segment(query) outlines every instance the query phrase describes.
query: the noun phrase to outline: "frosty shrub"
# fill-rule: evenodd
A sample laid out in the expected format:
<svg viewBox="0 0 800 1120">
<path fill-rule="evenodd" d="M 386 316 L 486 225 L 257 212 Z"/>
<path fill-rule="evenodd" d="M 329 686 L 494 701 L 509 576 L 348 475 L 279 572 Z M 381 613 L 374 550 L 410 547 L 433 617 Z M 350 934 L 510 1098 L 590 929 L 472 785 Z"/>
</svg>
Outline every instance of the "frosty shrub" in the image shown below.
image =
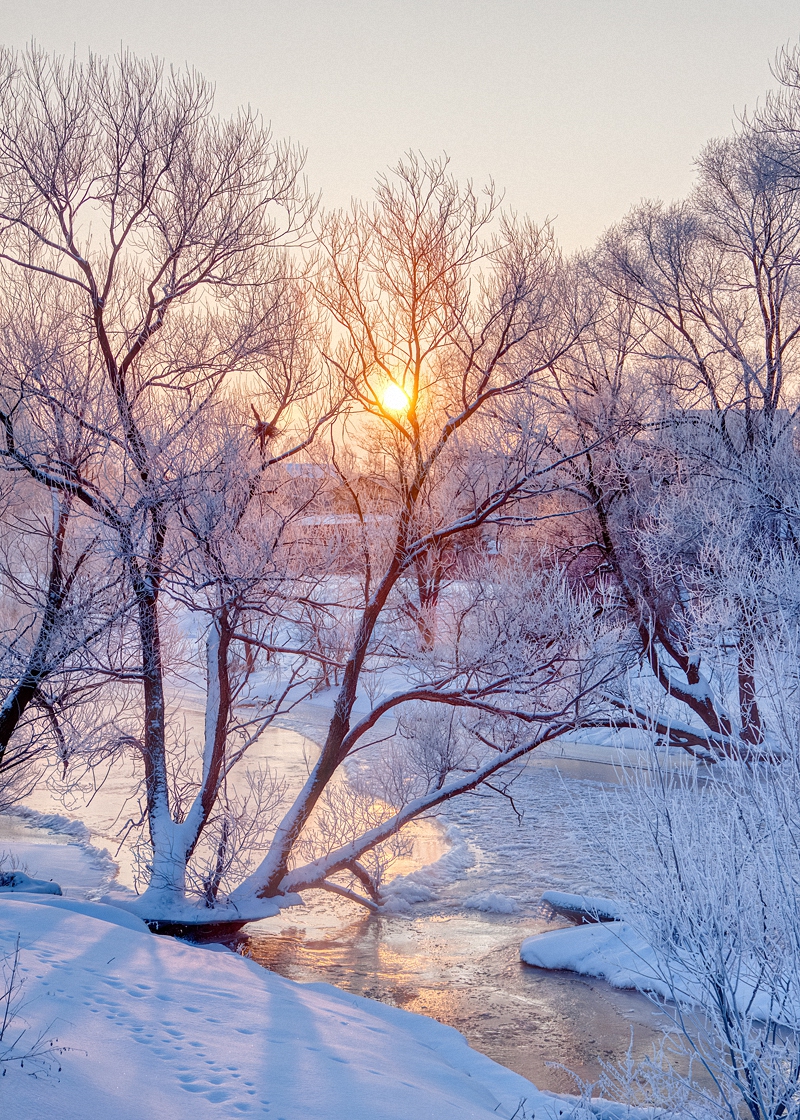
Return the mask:
<svg viewBox="0 0 800 1120">
<path fill-rule="evenodd" d="M 755 1120 L 795 1120 L 800 1114 L 800 935 L 796 904 L 800 882 L 800 824 L 796 810 L 800 788 L 800 763 L 793 757 L 776 764 L 748 765 L 735 761 L 679 776 L 663 768 L 654 753 L 650 770 L 629 773 L 625 784 L 608 794 L 606 804 L 605 874 L 619 900 L 622 917 L 654 952 L 641 969 L 668 1000 L 663 1007 L 672 1023 L 667 1050 L 687 1056 L 715 1091 L 702 1090 L 685 1078 L 682 1088 L 690 1091 L 681 1111 L 694 1117 L 700 1110 L 719 1117 L 751 1116 Z"/>
</svg>

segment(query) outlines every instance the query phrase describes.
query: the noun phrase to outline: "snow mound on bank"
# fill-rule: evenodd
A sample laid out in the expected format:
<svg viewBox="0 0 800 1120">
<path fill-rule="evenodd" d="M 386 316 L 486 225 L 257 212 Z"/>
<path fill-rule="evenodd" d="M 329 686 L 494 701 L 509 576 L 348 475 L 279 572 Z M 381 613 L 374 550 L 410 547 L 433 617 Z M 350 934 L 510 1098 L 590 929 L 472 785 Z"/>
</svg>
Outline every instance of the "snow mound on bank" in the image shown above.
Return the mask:
<svg viewBox="0 0 800 1120">
<path fill-rule="evenodd" d="M 12 1063 L 2 1083 L 4 1112 L 24 1120 L 52 1114 L 63 1120 L 147 1120 L 158 1115 L 184 1120 L 255 1116 L 287 1120 L 412 1120 L 431 1115 L 440 1120 L 487 1120 L 513 1116 L 523 1098 L 527 1115 L 553 1120 L 565 1103 L 536 1090 L 529 1082 L 470 1049 L 459 1032 L 431 1020 L 320 985 L 297 985 L 233 954 L 208 950 L 102 920 L 85 902 L 74 909 L 17 898 L 0 901 L 0 955 L 11 953 L 19 933 L 28 1038 L 57 1035 L 59 1045 L 73 1048 L 61 1057 L 62 1072 L 38 1079 Z"/>
<path fill-rule="evenodd" d="M 660 953 L 639 933 L 624 921 L 612 921 L 545 932 L 526 939 L 521 945 L 520 956 L 523 962 L 532 966 L 555 970 L 567 970 L 605 980 L 614 987 L 651 993 L 661 998 L 699 1005 L 708 997 L 690 950 L 673 946 L 668 955 Z M 758 976 L 748 975 L 748 968 L 743 964 L 735 992 L 736 1003 L 757 1019 L 766 1020 L 776 1016 L 776 1005 L 770 994 L 770 984 L 760 982 Z M 788 1008 L 789 1024 L 797 1022 L 797 1009 L 790 1004 Z"/>
<path fill-rule="evenodd" d="M 527 938 L 521 945 L 520 956 L 523 962 L 532 966 L 554 970 L 567 970 L 604 979 L 615 987 L 653 992 L 665 998 L 668 993 L 654 950 L 624 922 L 613 921 L 550 931 Z"/>
<path fill-rule="evenodd" d="M 541 897 L 542 902 L 548 905 L 556 912 L 570 916 L 574 920 L 582 915 L 586 921 L 599 921 L 620 920 L 621 915 L 617 904 L 612 900 L 603 897 L 580 895 L 553 890 L 546 890 Z"/>
<path fill-rule="evenodd" d="M 62 895 L 61 887 L 55 882 L 33 878 L 20 870 L 4 871 L 0 870 L 0 892 L 7 893 L 23 892 L 33 894 Z"/>
<path fill-rule="evenodd" d="M 141 919 L 114 905 L 107 905 L 87 900 L 48 895 L 43 897 L 27 895 L 23 892 L 16 892 L 7 900 L 15 902 L 32 902 L 55 907 L 62 910 L 69 911 L 102 921 L 119 927 L 141 932 L 149 933 L 149 928 Z M 13 911 L 10 916 L 13 923 Z M 2 898 L 6 902 L 6 895 Z"/>
</svg>

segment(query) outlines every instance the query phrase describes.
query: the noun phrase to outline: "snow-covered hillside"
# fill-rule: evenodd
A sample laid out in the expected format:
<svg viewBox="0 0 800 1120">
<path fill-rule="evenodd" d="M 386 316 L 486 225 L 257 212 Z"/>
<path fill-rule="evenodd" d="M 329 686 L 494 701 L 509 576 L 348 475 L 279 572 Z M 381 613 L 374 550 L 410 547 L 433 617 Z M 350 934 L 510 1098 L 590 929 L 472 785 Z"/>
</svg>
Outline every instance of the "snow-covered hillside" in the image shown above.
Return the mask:
<svg viewBox="0 0 800 1120">
<path fill-rule="evenodd" d="M 108 906 L 71 899 L 36 901 L 19 895 L 0 898 L 0 949 L 9 954 L 20 933 L 24 1007 L 21 1014 L 28 1026 L 21 1050 L 42 1034 L 69 1048 L 47 1075 L 34 1076 L 31 1064 L 4 1063 L 8 1073 L 0 1080 L 0 1113 L 24 1120 L 55 1114 L 62 1120 L 134 1120 L 268 1116 L 276 1120 L 388 1120 L 511 1117 L 525 1099 L 525 1116 L 556 1117 L 565 1104 L 538 1092 L 530 1083 L 469 1048 L 460 1033 L 435 1021 L 348 994 L 325 984 L 300 985 L 287 981 L 238 956 L 154 936 L 132 916 Z"/>
</svg>

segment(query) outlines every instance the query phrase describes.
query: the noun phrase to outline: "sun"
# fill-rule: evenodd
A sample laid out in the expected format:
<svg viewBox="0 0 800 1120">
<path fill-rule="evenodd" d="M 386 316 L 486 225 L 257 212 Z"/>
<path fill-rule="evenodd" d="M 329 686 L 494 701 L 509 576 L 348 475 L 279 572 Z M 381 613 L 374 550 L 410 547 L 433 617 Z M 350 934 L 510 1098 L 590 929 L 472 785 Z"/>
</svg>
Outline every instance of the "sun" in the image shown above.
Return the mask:
<svg viewBox="0 0 800 1120">
<path fill-rule="evenodd" d="M 403 412 L 407 411 L 410 405 L 410 400 L 408 396 L 402 388 L 394 382 L 389 382 L 382 390 L 380 394 L 381 404 L 386 411 L 395 412 Z"/>
</svg>

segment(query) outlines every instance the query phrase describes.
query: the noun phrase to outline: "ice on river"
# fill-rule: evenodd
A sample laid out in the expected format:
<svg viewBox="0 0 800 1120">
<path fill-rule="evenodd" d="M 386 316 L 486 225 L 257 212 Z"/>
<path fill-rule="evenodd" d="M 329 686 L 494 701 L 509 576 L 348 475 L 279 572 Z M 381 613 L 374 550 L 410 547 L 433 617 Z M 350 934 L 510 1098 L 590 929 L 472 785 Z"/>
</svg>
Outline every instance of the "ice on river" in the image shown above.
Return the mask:
<svg viewBox="0 0 800 1120">
<path fill-rule="evenodd" d="M 417 870 L 390 885 L 390 897 L 410 897 L 410 887 L 422 888 L 418 898 L 413 898 L 415 912 L 471 910 L 529 918 L 543 916 L 547 911 L 540 901 L 543 891 L 553 888 L 594 894 L 604 889 L 595 844 L 569 806 L 573 797 L 581 800 L 583 815 L 590 814 L 595 803 L 599 811 L 605 788 L 599 781 L 565 777 L 557 768 L 532 762 L 518 775 L 513 788 L 514 802 L 523 819 L 519 820 L 505 799 L 489 791 L 460 797 L 444 807 L 438 818 L 450 847 L 449 853 L 433 864 Z"/>
</svg>

